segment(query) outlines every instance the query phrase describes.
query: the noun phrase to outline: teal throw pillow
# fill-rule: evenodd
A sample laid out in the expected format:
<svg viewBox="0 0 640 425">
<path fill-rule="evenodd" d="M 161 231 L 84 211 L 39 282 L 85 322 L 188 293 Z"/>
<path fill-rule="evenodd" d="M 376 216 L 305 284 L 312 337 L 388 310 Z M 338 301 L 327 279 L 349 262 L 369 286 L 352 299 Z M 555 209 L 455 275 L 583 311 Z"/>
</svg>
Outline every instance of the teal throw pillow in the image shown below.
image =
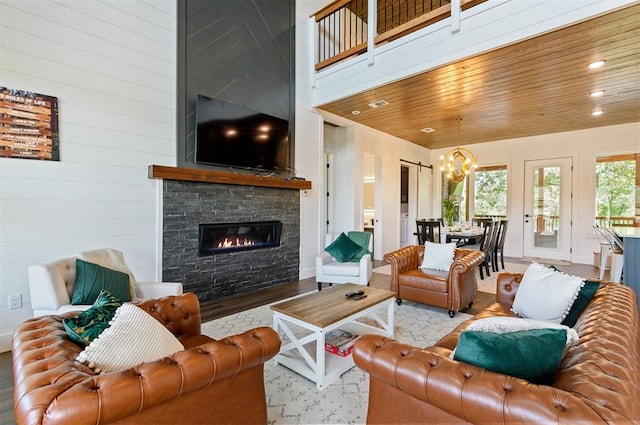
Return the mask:
<svg viewBox="0 0 640 425">
<path fill-rule="evenodd" d="M 360 246 L 360 250 L 355 254 L 351 258 L 349 261 L 354 262 L 359 262 L 364 255 L 369 254 L 373 254 L 368 250 L 370 239 L 372 235 L 370 232 L 360 231 L 350 231 L 347 235 L 350 239 Z"/>
<path fill-rule="evenodd" d="M 63 319 L 63 325 L 70 339 L 82 346 L 88 345 L 108 327 L 116 311 L 122 304 L 119 299 L 108 291 L 103 290 L 91 307 L 87 310 L 74 317 Z"/>
<path fill-rule="evenodd" d="M 131 301 L 130 283 L 128 274 L 114 270 L 92 263 L 80 259 L 76 259 L 76 281 L 72 296 L 71 304 L 76 305 L 82 305 L 93 304 L 103 289 L 108 291 L 115 295 L 118 299 L 124 302 Z"/>
<path fill-rule="evenodd" d="M 546 328 L 519 331 L 500 334 L 480 331 L 465 331 L 461 333 L 455 352 L 454 359 L 481 367 L 488 370 L 521 378 L 536 384 L 551 384 L 554 379 L 558 365 L 562 359 L 567 339 L 567 330 Z"/>
<path fill-rule="evenodd" d="M 348 262 L 355 255 L 361 251 L 361 247 L 346 235 L 342 232 L 330 245 L 325 248 L 325 251 L 328 253 L 339 262 Z"/>
<path fill-rule="evenodd" d="M 576 323 L 579 317 L 591 300 L 600 286 L 600 282 L 586 280 L 583 286 L 580 290 L 576 299 L 572 305 L 569 312 L 565 318 L 561 323 L 572 328 Z"/>
</svg>

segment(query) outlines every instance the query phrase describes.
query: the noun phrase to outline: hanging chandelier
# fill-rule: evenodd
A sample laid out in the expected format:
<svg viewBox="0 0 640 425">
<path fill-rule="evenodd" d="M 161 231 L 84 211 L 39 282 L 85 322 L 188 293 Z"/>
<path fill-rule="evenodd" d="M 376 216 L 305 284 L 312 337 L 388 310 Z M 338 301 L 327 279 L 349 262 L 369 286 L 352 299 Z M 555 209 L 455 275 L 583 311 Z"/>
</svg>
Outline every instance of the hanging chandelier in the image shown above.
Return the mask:
<svg viewBox="0 0 640 425">
<path fill-rule="evenodd" d="M 453 182 L 460 182 L 473 170 L 477 167 L 477 157 L 468 149 L 460 147 L 460 129 L 462 118 L 457 118 L 458 128 L 457 148 L 452 149 L 440 157 L 441 161 L 441 171 Z"/>
</svg>

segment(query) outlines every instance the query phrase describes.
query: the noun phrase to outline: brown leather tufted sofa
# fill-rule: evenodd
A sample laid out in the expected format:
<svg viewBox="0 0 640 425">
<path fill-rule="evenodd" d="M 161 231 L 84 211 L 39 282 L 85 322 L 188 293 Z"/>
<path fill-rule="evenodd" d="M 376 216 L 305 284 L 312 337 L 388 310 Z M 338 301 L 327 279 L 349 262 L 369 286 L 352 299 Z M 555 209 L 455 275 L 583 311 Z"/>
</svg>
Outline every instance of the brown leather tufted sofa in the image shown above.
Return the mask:
<svg viewBox="0 0 640 425">
<path fill-rule="evenodd" d="M 14 399 L 16 422 L 20 424 L 198 424 L 212 423 L 267 424 L 267 417 L 263 365 L 279 351 L 280 339 L 276 332 L 267 327 L 258 328 L 217 341 L 200 334 L 201 324 L 198 298 L 192 293 L 140 302 L 138 305 L 166 326 L 185 345 L 185 350 L 155 362 L 145 363 L 127 370 L 100 375 L 84 365 L 75 361 L 76 356 L 83 349 L 67 338 L 61 319 L 78 313 L 34 318 L 26 321 L 15 330 L 13 340 Z"/>
<path fill-rule="evenodd" d="M 575 327 L 581 339 L 567 349 L 552 386 L 530 384 L 524 380 L 497 373 L 449 359 L 461 333 L 471 321 L 490 316 L 512 316 L 510 309 L 521 278 L 520 274 L 500 273 L 497 284 L 497 302 L 462 324 L 431 347 L 421 349 L 378 336 L 363 336 L 355 346 L 353 355 L 357 365 L 370 374 L 370 390 L 367 423 L 427 423 L 450 424 L 456 423 L 493 424 L 640 424 L 640 344 L 637 296 L 629 287 L 613 282 L 604 282 L 578 320 Z"/>
<path fill-rule="evenodd" d="M 425 245 L 410 245 L 384 255 L 383 260 L 391 265 L 391 291 L 397 292 L 397 300 L 398 304 L 405 300 L 448 309 L 449 315 L 454 318 L 455 313 L 466 307 L 471 305 L 477 294 L 477 281 L 475 272 L 477 267 L 484 260 L 484 253 L 476 250 L 456 248 L 454 261 L 448 272 L 443 271 L 422 269 L 418 267 L 422 264 Z"/>
</svg>

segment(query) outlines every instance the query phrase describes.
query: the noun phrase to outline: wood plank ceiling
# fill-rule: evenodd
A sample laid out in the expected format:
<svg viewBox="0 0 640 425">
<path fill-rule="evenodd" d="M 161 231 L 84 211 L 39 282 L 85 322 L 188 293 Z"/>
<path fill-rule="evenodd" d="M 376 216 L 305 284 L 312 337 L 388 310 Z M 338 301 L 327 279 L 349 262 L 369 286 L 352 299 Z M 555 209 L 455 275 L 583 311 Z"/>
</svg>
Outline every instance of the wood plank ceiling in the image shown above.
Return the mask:
<svg viewBox="0 0 640 425">
<path fill-rule="evenodd" d="M 462 118 L 460 136 L 463 145 L 621 124 L 640 121 L 640 2 L 629 7 L 493 51 L 476 56 L 320 106 L 324 110 L 430 149 L 450 147 L 457 144 L 458 118 Z M 587 64 L 600 59 L 606 60 L 605 66 L 597 69 L 588 69 Z M 373 109 L 367 104 L 384 99 L 390 104 Z M 589 95 L 596 90 L 605 90 L 604 95 L 596 98 Z M 590 114 L 597 109 L 604 111 L 599 117 Z M 434 132 L 424 133 L 423 128 L 432 128 Z M 357 115 L 352 114 L 353 110 L 361 112 Z"/>
</svg>

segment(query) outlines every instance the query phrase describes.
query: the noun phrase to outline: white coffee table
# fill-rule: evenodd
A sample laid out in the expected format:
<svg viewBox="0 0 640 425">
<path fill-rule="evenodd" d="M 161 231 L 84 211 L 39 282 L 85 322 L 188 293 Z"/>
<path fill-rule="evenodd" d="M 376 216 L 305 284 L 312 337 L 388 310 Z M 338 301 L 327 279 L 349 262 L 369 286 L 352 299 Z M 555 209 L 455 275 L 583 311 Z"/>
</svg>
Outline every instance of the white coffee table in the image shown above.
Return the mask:
<svg viewBox="0 0 640 425">
<path fill-rule="evenodd" d="M 395 292 L 353 284 L 334 285 L 322 291 L 289 300 L 271 306 L 274 316 L 274 328 L 280 335 L 283 341 L 280 351 L 274 358 L 275 362 L 288 368 L 316 383 L 317 389 L 322 390 L 335 381 L 344 373 L 355 365 L 351 354 L 344 357 L 326 352 L 324 346 L 326 333 L 338 328 L 357 334 L 378 334 L 393 338 L 394 330 L 393 316 Z M 353 300 L 345 297 L 346 292 L 363 290 L 368 297 L 358 300 Z"/>
</svg>

